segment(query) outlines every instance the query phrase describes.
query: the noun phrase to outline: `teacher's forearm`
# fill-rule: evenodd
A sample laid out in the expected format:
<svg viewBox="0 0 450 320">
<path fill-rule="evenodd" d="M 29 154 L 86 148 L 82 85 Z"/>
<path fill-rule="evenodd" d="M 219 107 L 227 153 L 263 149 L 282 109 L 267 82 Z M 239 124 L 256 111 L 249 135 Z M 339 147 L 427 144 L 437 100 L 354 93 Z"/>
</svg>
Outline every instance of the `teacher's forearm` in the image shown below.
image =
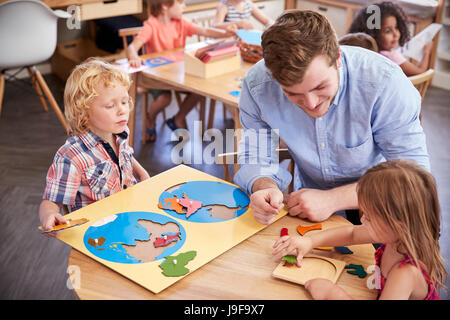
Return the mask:
<svg viewBox="0 0 450 320">
<path fill-rule="evenodd" d="M 332 196 L 334 208 L 334 211 L 344 210 L 351 209 L 358 209 L 358 202 L 356 189 L 357 183 L 353 183 L 351 184 L 345 185 L 329 190 L 329 191 Z"/>
</svg>

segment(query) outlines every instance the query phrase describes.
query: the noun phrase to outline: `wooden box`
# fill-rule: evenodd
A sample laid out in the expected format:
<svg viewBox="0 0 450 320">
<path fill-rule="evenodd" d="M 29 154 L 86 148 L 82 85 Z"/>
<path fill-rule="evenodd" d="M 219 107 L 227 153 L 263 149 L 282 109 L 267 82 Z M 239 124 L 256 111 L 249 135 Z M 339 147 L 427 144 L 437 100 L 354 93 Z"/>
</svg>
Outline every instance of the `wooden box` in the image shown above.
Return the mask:
<svg viewBox="0 0 450 320">
<path fill-rule="evenodd" d="M 216 76 L 237 70 L 239 70 L 241 66 L 241 58 L 239 54 L 234 55 L 223 59 L 205 63 L 195 57 L 195 50 L 185 52 L 185 73 L 199 77 L 204 78 L 208 78 Z"/>
<path fill-rule="evenodd" d="M 95 43 L 90 39 L 81 38 L 81 39 L 58 43 L 55 52 L 52 57 L 51 60 L 52 73 L 58 76 L 61 80 L 65 81 L 68 77 L 74 67 L 90 57 L 98 57 L 107 62 L 111 62 L 120 58 L 124 57 L 124 54 L 112 54 L 96 47 Z"/>
<path fill-rule="evenodd" d="M 108 0 L 106 1 L 101 1 L 89 3 L 85 3 L 80 5 L 79 18 L 80 21 L 96 19 L 132 14 L 141 13 L 143 8 L 142 5 L 142 0 Z"/>
</svg>

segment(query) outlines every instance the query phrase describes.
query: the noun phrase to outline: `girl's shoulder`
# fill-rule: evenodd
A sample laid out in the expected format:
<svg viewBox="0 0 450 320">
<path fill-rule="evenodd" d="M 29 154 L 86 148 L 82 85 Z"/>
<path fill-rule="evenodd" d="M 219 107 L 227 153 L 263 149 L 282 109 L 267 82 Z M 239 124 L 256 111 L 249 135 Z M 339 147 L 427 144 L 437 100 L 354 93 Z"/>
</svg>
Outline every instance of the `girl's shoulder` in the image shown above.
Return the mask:
<svg viewBox="0 0 450 320">
<path fill-rule="evenodd" d="M 405 286 L 410 287 L 411 294 L 409 299 L 417 299 L 422 300 L 426 298 L 428 293 L 428 282 L 421 268 L 412 263 L 409 262 L 409 260 L 403 260 L 403 261 L 396 263 L 389 272 L 387 279 L 391 282 L 396 282 L 401 286 Z"/>
</svg>

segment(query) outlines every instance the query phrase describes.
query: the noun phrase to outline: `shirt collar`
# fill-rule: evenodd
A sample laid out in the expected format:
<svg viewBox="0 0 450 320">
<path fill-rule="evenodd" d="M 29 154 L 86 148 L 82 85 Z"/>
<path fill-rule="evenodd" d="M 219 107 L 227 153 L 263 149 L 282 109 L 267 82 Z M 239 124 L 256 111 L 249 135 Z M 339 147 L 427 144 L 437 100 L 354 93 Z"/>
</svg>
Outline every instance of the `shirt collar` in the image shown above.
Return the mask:
<svg viewBox="0 0 450 320">
<path fill-rule="evenodd" d="M 102 140 L 96 135 L 92 132 L 91 131 L 87 131 L 86 133 L 79 135 L 79 137 L 88 148 L 88 149 L 92 149 L 93 148 L 98 144 L 102 142 Z M 116 136 L 120 138 L 119 145 L 122 141 L 120 140 L 126 140 L 128 137 L 128 131 L 124 131 L 120 133 L 116 135 Z"/>
</svg>

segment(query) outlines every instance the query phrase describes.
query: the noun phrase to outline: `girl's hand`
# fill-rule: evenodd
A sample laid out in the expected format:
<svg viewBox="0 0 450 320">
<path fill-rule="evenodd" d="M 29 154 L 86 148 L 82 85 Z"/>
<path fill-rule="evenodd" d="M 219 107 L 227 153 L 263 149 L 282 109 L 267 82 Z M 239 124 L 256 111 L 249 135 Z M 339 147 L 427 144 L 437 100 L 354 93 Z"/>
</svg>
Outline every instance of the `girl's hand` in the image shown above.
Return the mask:
<svg viewBox="0 0 450 320">
<path fill-rule="evenodd" d="M 311 295 L 314 300 L 326 300 L 330 298 L 330 292 L 334 290 L 335 285 L 334 283 L 327 279 L 315 278 L 317 279 L 312 279 L 306 282 L 305 284 L 305 288 Z"/>
<path fill-rule="evenodd" d="M 312 243 L 311 238 L 307 237 L 297 237 L 283 236 L 274 243 L 273 247 L 274 249 L 272 255 L 275 255 L 277 259 L 281 260 L 283 256 L 290 254 L 295 250 L 297 251 L 297 266 L 301 268 L 301 263 L 304 255 L 308 253 L 308 252 L 312 250 Z"/>
<path fill-rule="evenodd" d="M 133 58 L 129 59 L 129 63 L 131 67 L 136 68 L 140 67 L 141 65 L 145 64 L 145 60 L 139 57 L 135 57 L 137 58 Z"/>
<path fill-rule="evenodd" d="M 254 29 L 253 24 L 248 20 L 241 20 L 237 22 L 237 24 L 238 28 L 243 29 L 249 30 Z"/>
<path fill-rule="evenodd" d="M 236 24 L 231 24 L 227 26 L 225 30 L 227 31 L 226 35 L 228 36 L 232 36 L 236 34 L 238 30 L 238 26 L 237 28 Z"/>
</svg>

